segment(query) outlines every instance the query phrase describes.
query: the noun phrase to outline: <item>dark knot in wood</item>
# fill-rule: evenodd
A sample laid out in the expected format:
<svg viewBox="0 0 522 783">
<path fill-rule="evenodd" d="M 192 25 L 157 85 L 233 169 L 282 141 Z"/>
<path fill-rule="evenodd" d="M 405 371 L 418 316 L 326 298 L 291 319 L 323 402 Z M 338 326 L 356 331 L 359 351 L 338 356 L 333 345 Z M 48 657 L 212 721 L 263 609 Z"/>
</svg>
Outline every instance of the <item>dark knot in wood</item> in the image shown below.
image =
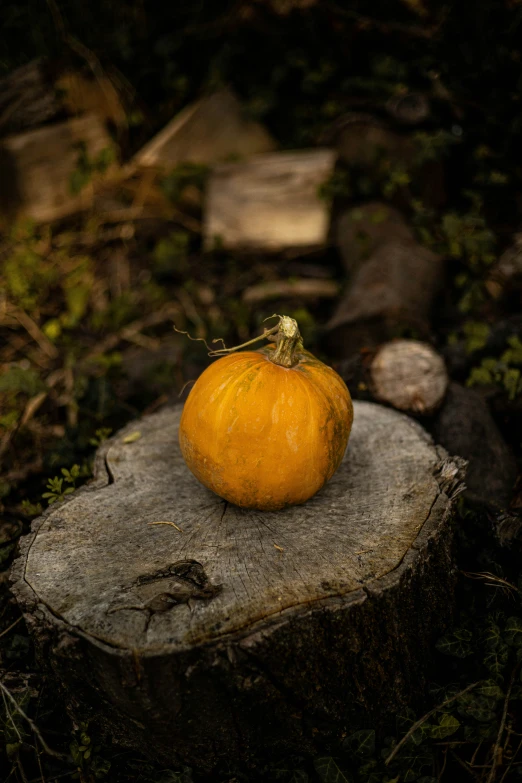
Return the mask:
<svg viewBox="0 0 522 783">
<path fill-rule="evenodd" d="M 142 603 L 134 604 L 121 604 L 108 610 L 108 614 L 125 609 L 144 610 L 154 613 L 167 611 L 177 605 L 187 603 L 192 600 L 208 600 L 219 594 L 222 589 L 222 585 L 215 585 L 211 583 L 202 565 L 198 561 L 189 559 L 177 561 L 168 567 L 157 571 L 152 574 L 145 574 L 138 577 L 128 590 L 130 595 L 139 599 Z"/>
</svg>

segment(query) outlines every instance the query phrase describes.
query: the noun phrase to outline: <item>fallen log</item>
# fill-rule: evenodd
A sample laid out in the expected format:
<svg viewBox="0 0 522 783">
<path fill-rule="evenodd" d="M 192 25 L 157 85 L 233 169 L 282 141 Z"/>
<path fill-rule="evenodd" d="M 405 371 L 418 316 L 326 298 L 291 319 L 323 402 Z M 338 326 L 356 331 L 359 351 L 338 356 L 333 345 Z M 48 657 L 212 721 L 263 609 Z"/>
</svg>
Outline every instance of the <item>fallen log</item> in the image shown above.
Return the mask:
<svg viewBox="0 0 522 783">
<path fill-rule="evenodd" d="M 348 212 L 340 218 L 337 231 L 337 241 L 346 268 L 350 275 L 345 294 L 325 329 L 325 342 L 332 355 L 341 358 L 350 356 L 362 348 L 378 345 L 409 330 L 421 339 L 429 336 L 431 306 L 444 278 L 444 263 L 442 258 L 417 242 L 412 232 L 402 219 L 397 211 L 384 204 L 372 203 Z"/>
<path fill-rule="evenodd" d="M 495 511 L 504 510 L 509 506 L 517 474 L 517 465 L 513 452 L 504 440 L 484 400 L 478 392 L 455 383 L 450 383 L 444 404 L 436 416 L 432 430 L 434 438 L 446 448 L 468 460 L 469 464 L 466 479 L 467 488 L 466 495 L 472 501 Z"/>
<path fill-rule="evenodd" d="M 208 772 L 224 761 L 245 766 L 289 752 L 317 752 L 317 743 L 365 725 L 381 727 L 404 706 L 418 706 L 425 695 L 432 643 L 452 618 L 455 572 L 452 566 L 451 506 L 461 487 L 463 462 L 435 446 L 421 427 L 404 415 L 375 404 L 355 403 L 354 427 L 344 462 L 327 486 L 305 505 L 270 513 L 243 510 L 226 503 L 197 482 L 183 462 L 177 440 L 181 405 L 132 423 L 98 450 L 94 482 L 54 506 L 35 522 L 13 570 L 13 590 L 24 613 L 40 659 L 65 690 L 75 718 L 95 718 L 116 742 L 138 749 L 169 765 L 183 761 Z"/>
</svg>

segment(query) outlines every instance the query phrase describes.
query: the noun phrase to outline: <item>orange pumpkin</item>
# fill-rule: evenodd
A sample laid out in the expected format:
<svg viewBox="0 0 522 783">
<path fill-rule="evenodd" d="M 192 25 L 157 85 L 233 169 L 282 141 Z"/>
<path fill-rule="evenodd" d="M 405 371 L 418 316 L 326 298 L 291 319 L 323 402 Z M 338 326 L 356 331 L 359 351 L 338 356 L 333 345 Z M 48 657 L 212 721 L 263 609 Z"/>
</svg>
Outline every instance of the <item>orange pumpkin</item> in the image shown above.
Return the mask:
<svg viewBox="0 0 522 783">
<path fill-rule="evenodd" d="M 226 500 L 241 507 L 263 510 L 276 510 L 291 505 L 303 503 L 319 491 L 339 467 L 346 448 L 353 420 L 353 407 L 347 387 L 335 371 L 321 362 L 303 348 L 297 324 L 293 319 L 282 315 L 278 326 L 262 335 L 275 340 L 275 344 L 259 350 L 226 355 L 207 368 L 194 385 L 185 404 L 180 423 L 179 440 L 183 456 L 192 473 L 207 487 Z"/>
</svg>

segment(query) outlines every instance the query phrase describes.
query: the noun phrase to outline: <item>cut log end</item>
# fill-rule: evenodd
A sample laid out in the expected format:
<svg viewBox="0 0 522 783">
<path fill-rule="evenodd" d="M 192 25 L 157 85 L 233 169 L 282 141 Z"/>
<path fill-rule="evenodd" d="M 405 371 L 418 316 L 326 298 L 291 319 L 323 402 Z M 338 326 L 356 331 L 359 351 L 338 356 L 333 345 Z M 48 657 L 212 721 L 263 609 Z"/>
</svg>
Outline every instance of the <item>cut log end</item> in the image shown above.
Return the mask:
<svg viewBox="0 0 522 783">
<path fill-rule="evenodd" d="M 397 340 L 385 344 L 377 352 L 372 362 L 370 370 L 372 385 L 372 392 L 376 399 L 391 405 L 399 410 L 420 414 L 430 414 L 440 407 L 446 393 L 449 381 L 444 361 L 428 344 L 412 340 Z"/>
<path fill-rule="evenodd" d="M 231 250 L 260 250 L 276 252 L 291 248 L 310 248 L 325 247 L 328 237 L 330 212 L 328 204 L 319 197 L 319 190 L 332 174 L 337 153 L 327 148 L 255 155 L 242 162 L 217 165 L 209 178 L 204 229 L 204 245 L 207 250 L 212 250 L 216 243 Z"/>
</svg>

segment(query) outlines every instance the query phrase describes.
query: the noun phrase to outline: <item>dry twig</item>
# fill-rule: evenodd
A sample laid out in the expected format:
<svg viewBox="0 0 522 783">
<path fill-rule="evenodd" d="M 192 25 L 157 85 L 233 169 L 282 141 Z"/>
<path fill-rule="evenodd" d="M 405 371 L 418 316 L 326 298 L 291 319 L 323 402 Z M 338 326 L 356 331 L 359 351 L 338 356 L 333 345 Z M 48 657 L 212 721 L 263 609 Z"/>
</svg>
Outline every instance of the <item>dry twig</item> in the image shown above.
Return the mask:
<svg viewBox="0 0 522 783">
<path fill-rule="evenodd" d="M 493 750 L 492 759 L 492 764 L 489 775 L 487 779 L 487 783 L 491 783 L 495 780 L 497 767 L 499 766 L 498 754 L 502 737 L 505 727 L 509 702 L 516 674 L 521 664 L 517 664 L 513 669 L 509 685 L 505 697 L 502 716 L 497 736 Z"/>
<path fill-rule="evenodd" d="M 32 719 L 24 712 L 10 692 L 0 679 L 0 689 L 4 695 L 13 705 L 17 711 L 27 722 L 38 739 L 45 753 L 53 757 L 60 759 L 68 758 L 63 754 L 50 748 L 43 737 L 40 731 Z"/>
<path fill-rule="evenodd" d="M 42 331 L 32 318 L 20 308 L 10 307 L 10 313 L 26 330 L 29 334 L 38 344 L 43 352 L 52 359 L 57 358 L 59 354 L 58 350 Z"/>
<path fill-rule="evenodd" d="M 425 715 L 412 725 L 408 731 L 394 748 L 385 761 L 385 765 L 389 765 L 409 738 L 414 734 L 416 730 L 422 726 L 433 714 L 440 711 L 449 704 L 461 697 L 474 688 L 480 683 L 476 682 L 471 684 L 461 691 L 430 710 Z"/>
<path fill-rule="evenodd" d="M 183 531 L 179 526 L 174 523 L 170 521 L 159 521 L 157 522 L 153 522 L 148 524 L 151 525 L 168 525 L 173 527 L 181 533 L 183 533 Z"/>
<path fill-rule="evenodd" d="M 19 616 L 14 622 L 1 632 L 0 633 L 0 638 L 4 636 L 13 628 L 23 619 L 23 615 Z"/>
</svg>

